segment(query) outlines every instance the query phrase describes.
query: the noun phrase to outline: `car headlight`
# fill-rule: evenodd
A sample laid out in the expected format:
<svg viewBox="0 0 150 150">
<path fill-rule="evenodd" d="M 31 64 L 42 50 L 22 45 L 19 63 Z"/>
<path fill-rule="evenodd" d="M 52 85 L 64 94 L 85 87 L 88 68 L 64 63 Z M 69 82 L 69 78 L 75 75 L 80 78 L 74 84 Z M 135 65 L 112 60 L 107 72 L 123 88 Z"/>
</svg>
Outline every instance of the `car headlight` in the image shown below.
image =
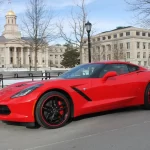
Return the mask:
<svg viewBox="0 0 150 150">
<path fill-rule="evenodd" d="M 44 84 L 38 84 L 34 85 L 25 89 L 24 89 L 21 91 L 12 96 L 11 98 L 15 98 L 19 97 L 24 96 L 30 93 L 36 89 L 43 85 Z"/>
</svg>

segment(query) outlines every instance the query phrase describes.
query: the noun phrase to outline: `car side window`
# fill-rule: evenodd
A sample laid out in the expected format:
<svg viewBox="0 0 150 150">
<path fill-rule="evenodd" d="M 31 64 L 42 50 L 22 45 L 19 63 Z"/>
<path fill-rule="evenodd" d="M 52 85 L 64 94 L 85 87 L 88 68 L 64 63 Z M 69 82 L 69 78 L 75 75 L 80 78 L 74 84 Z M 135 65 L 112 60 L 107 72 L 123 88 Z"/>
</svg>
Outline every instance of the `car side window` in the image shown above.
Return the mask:
<svg viewBox="0 0 150 150">
<path fill-rule="evenodd" d="M 106 73 L 111 71 L 115 71 L 119 74 L 118 75 L 126 74 L 130 72 L 129 71 L 128 68 L 126 64 L 108 64 L 102 71 L 101 69 L 100 76 L 98 77 L 103 77 Z"/>
<path fill-rule="evenodd" d="M 134 72 L 139 70 L 139 67 L 137 66 L 132 65 L 128 65 L 129 72 Z"/>
</svg>

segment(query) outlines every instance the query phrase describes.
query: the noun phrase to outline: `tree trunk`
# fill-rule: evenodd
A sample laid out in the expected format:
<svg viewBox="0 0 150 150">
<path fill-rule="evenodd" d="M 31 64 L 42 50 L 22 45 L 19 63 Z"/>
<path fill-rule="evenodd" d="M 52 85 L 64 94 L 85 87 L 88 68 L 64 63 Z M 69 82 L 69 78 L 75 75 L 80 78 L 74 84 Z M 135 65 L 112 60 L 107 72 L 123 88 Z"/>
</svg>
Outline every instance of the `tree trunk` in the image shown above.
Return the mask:
<svg viewBox="0 0 150 150">
<path fill-rule="evenodd" d="M 84 63 L 83 62 L 82 53 L 82 47 L 80 45 L 80 64 Z"/>
<path fill-rule="evenodd" d="M 37 49 L 35 49 L 35 60 L 34 64 L 35 62 L 34 66 L 34 70 L 37 71 Z"/>
</svg>

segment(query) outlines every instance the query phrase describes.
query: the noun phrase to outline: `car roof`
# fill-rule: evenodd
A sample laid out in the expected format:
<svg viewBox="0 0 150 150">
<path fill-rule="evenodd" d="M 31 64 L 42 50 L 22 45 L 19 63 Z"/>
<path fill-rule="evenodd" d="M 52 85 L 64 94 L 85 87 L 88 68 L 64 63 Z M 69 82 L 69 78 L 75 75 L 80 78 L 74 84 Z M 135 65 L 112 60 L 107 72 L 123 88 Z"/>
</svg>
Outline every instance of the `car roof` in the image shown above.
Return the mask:
<svg viewBox="0 0 150 150">
<path fill-rule="evenodd" d="M 101 61 L 99 62 L 91 62 L 94 64 L 128 64 L 132 65 L 137 66 L 141 69 L 144 70 L 142 69 L 146 70 L 148 69 L 142 66 L 137 65 L 129 62 L 121 61 Z"/>
<path fill-rule="evenodd" d="M 107 64 L 129 64 L 133 65 L 138 66 L 138 65 L 130 63 L 131 62 L 118 61 L 101 61 L 99 62 L 92 62 L 94 63 Z"/>
</svg>

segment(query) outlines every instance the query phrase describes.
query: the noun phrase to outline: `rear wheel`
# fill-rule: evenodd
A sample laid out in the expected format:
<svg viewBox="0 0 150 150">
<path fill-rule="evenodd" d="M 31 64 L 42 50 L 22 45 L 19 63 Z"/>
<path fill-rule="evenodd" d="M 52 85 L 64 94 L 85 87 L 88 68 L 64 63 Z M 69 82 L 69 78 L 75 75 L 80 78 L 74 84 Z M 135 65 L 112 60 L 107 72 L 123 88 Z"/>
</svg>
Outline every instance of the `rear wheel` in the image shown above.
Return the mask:
<svg viewBox="0 0 150 150">
<path fill-rule="evenodd" d="M 66 124 L 70 117 L 70 103 L 67 97 L 63 94 L 59 92 L 53 91 L 45 94 L 40 98 L 37 104 L 35 112 L 36 119 L 38 123 L 39 124 L 43 127 L 45 128 L 52 129 L 58 128 L 63 126 L 66 125 Z"/>
<path fill-rule="evenodd" d="M 144 108 L 146 109 L 150 109 L 150 85 L 149 83 L 145 91 L 144 100 Z"/>
</svg>

